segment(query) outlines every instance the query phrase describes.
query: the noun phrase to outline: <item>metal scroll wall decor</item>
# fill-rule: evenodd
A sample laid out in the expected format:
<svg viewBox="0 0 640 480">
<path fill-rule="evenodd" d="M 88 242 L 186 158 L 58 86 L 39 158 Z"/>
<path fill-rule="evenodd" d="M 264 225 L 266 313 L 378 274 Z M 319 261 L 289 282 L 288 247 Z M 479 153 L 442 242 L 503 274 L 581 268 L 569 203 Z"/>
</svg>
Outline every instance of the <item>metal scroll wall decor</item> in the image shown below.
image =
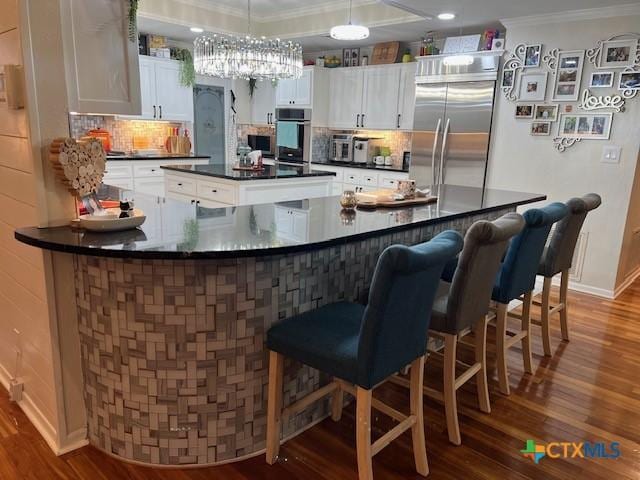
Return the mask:
<svg viewBox="0 0 640 480">
<path fill-rule="evenodd" d="M 640 33 L 626 33 L 598 41 L 593 49 L 568 51 L 554 48 L 544 52 L 541 44 L 517 44 L 512 52 L 506 52 L 501 81 L 501 89 L 506 100 L 519 103 L 516 107 L 516 119 L 531 119 L 531 134 L 537 136 L 551 136 L 551 123 L 557 122 L 556 134 L 553 138 L 554 147 L 561 153 L 583 140 L 607 140 L 610 136 L 614 113 L 625 113 L 627 101 L 636 98 L 640 89 Z M 591 71 L 587 74 L 583 64 L 591 64 Z M 547 76 L 549 71 L 552 77 L 547 89 Z M 596 91 L 610 89 L 601 95 Z M 555 111 L 561 114 L 548 114 Z"/>
</svg>

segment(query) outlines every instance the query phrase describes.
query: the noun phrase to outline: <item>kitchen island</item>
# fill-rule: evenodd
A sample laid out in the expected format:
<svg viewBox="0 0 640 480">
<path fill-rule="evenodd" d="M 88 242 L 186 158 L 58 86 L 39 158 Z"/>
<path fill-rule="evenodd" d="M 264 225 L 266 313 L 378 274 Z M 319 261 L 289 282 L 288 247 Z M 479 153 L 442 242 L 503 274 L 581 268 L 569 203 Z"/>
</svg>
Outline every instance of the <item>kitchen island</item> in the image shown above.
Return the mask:
<svg viewBox="0 0 640 480">
<path fill-rule="evenodd" d="M 92 234 L 67 227 L 18 229 L 14 236 L 23 243 L 72 257 L 75 273 L 75 290 L 84 394 L 89 440 L 93 446 L 128 461 L 167 465 L 212 465 L 261 454 L 265 448 L 268 357 L 264 344 L 266 329 L 283 318 L 339 300 L 357 300 L 368 287 L 376 262 L 382 250 L 393 243 L 414 244 L 428 240 L 446 228 L 464 232 L 478 219 L 493 219 L 526 204 L 546 199 L 544 195 L 448 186 L 442 186 L 436 204 L 391 210 L 343 212 L 336 197 L 215 209 L 192 206 L 190 216 L 181 219 L 172 236 L 149 242 L 158 226 L 153 214 L 139 230 L 108 234 Z M 327 379 L 314 370 L 294 362 L 286 362 L 283 398 L 285 405 L 319 388 Z M 283 421 L 283 437 L 293 436 L 328 416 L 328 401 L 322 401 Z M 120 192 L 112 187 L 102 194 L 117 198 Z M 177 201 L 169 199 L 156 203 L 174 208 Z"/>
<path fill-rule="evenodd" d="M 171 165 L 162 167 L 165 172 L 165 188 L 166 196 L 178 200 L 192 201 L 211 208 L 235 205 L 246 205 L 324 197 L 332 193 L 332 182 L 335 176 L 334 172 L 313 170 L 307 165 L 296 165 L 277 163 L 273 165 L 264 165 L 263 170 L 235 170 L 232 164 L 182 165 Z"/>
</svg>

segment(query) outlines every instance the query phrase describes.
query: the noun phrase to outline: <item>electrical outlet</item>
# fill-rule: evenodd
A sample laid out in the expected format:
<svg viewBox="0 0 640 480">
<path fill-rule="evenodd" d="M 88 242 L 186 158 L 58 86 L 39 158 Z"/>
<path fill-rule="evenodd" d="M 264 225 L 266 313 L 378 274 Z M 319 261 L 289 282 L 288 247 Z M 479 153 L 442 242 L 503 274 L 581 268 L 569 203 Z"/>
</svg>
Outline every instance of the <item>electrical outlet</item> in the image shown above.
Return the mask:
<svg viewBox="0 0 640 480">
<path fill-rule="evenodd" d="M 18 379 L 13 378 L 10 382 L 9 395 L 10 393 L 10 401 L 17 402 L 21 401 L 23 392 L 24 385 L 22 381 Z"/>
<path fill-rule="evenodd" d="M 608 145 L 603 147 L 602 160 L 601 158 L 602 163 L 616 164 L 620 163 L 621 153 L 621 146 L 616 146 Z"/>
</svg>

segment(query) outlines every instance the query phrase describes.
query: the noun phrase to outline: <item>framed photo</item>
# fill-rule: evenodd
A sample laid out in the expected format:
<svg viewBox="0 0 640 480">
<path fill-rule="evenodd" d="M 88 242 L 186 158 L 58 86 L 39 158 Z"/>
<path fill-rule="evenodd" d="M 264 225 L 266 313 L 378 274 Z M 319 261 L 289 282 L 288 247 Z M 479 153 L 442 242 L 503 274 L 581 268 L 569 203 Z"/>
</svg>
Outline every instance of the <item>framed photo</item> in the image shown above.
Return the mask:
<svg viewBox="0 0 640 480">
<path fill-rule="evenodd" d="M 360 48 L 352 48 L 351 51 L 351 59 L 350 66 L 354 67 L 355 66 L 359 66 L 360 62 Z"/>
<path fill-rule="evenodd" d="M 603 42 L 598 64 L 598 68 L 622 68 L 630 66 L 634 64 L 638 45 L 638 39 L 629 39 L 625 40 L 614 40 Z"/>
<path fill-rule="evenodd" d="M 550 135 L 550 126 L 551 126 L 550 122 L 532 122 L 531 127 L 531 135 L 536 136 L 546 136 Z"/>
<path fill-rule="evenodd" d="M 541 72 L 539 73 L 523 73 L 520 77 L 519 95 L 518 99 L 522 101 L 528 101 L 532 102 L 545 100 L 548 74 L 547 72 Z"/>
<path fill-rule="evenodd" d="M 575 114 L 561 114 L 557 133 L 559 137 L 588 139 L 599 140 L 608 140 L 610 136 L 611 125 L 613 116 L 613 113 L 595 113 Z"/>
<path fill-rule="evenodd" d="M 611 72 L 592 72 L 589 85 L 590 88 L 605 88 L 612 87 L 614 79 L 615 72 L 609 71 Z"/>
<path fill-rule="evenodd" d="M 515 116 L 516 119 L 533 119 L 534 104 L 520 104 L 516 105 Z"/>
<path fill-rule="evenodd" d="M 559 102 L 568 102 L 578 100 L 582 78 L 585 53 L 584 49 L 577 51 L 561 51 L 559 52 L 555 75 L 555 82 L 552 100 Z"/>
<path fill-rule="evenodd" d="M 514 70 L 506 70 L 506 68 L 503 72 L 502 81 L 501 87 L 513 87 L 514 84 L 515 72 Z"/>
<path fill-rule="evenodd" d="M 640 90 L 640 71 L 631 71 L 629 72 L 621 72 L 619 80 L 618 89 L 621 90 Z"/>
<path fill-rule="evenodd" d="M 536 105 L 533 118 L 537 121 L 550 122 L 554 122 L 557 120 L 558 110 L 558 105 Z"/>
<path fill-rule="evenodd" d="M 541 58 L 541 53 L 542 47 L 541 43 L 536 45 L 530 45 L 526 46 L 524 64 L 524 68 L 531 67 L 539 67 Z"/>
</svg>

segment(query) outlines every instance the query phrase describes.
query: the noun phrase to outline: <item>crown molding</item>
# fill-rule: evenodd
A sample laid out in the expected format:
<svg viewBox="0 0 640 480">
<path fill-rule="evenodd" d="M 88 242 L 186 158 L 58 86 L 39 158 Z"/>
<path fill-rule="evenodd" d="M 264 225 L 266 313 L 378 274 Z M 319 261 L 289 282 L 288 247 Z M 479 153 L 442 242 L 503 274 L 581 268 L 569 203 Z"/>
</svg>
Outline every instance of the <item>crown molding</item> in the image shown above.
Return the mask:
<svg viewBox="0 0 640 480">
<path fill-rule="evenodd" d="M 569 11 L 550 14 L 545 14 L 502 19 L 500 21 L 507 29 L 516 27 L 533 26 L 544 24 L 552 24 L 579 21 L 595 20 L 605 18 L 640 15 L 640 3 L 630 4 Z"/>
<path fill-rule="evenodd" d="M 343 0 L 331 0 L 333 1 L 316 4 L 311 3 L 308 5 L 296 8 L 292 8 L 280 12 L 261 15 L 252 12 L 252 22 L 259 23 L 266 23 L 275 21 L 284 20 L 315 14 L 323 14 L 343 10 L 347 11 L 348 7 Z M 247 18 L 247 9 L 218 4 L 209 0 L 173 0 L 178 3 L 189 6 L 199 8 L 210 11 L 234 16 L 243 18 Z M 353 0 L 353 8 L 380 3 L 376 0 Z"/>
</svg>

